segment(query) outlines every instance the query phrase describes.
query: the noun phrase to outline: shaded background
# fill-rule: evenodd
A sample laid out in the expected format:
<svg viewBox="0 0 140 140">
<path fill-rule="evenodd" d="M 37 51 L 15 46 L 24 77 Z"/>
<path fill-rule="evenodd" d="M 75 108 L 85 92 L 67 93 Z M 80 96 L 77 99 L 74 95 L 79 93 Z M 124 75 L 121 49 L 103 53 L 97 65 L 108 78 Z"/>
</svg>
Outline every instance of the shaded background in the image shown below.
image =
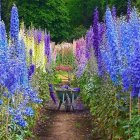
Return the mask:
<svg viewBox="0 0 140 140">
<path fill-rule="evenodd" d="M 16 4 L 19 10 L 19 15 L 20 21 L 24 21 L 27 28 L 28 27 L 32 25 L 36 27 L 36 28 L 45 29 L 48 31 L 50 31 L 52 40 L 56 42 L 68 41 L 69 42 L 73 40 L 73 39 L 77 39 L 84 35 L 92 23 L 92 15 L 93 11 L 97 6 L 100 14 L 100 20 L 104 20 L 104 14 L 107 2 L 110 7 L 114 5 L 117 9 L 117 15 L 124 14 L 126 14 L 127 4 L 127 0 L 1 0 L 2 2 L 2 19 L 5 23 L 7 28 L 7 31 L 9 31 L 10 15 L 11 8 L 14 2 Z M 140 9 L 140 0 L 131 0 L 132 5 L 138 7 L 136 8 Z"/>
</svg>

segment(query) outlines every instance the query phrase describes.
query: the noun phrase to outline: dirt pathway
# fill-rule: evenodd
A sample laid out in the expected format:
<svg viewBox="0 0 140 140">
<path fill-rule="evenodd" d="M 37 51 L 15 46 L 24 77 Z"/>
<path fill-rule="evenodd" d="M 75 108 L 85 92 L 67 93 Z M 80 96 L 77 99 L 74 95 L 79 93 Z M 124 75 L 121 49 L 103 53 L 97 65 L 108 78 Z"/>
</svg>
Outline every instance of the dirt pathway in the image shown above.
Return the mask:
<svg viewBox="0 0 140 140">
<path fill-rule="evenodd" d="M 61 111 L 57 111 L 56 108 L 57 107 L 52 107 L 49 102 L 49 107 L 47 104 L 42 110 L 41 117 L 36 126 L 35 131 L 36 137 L 33 139 L 31 140 L 98 140 L 93 138 L 92 138 L 91 134 L 92 128 L 91 123 L 92 121 L 88 111 L 86 110 L 81 111 L 77 111 L 65 112 L 65 111 L 62 106 L 62 108 Z"/>
</svg>

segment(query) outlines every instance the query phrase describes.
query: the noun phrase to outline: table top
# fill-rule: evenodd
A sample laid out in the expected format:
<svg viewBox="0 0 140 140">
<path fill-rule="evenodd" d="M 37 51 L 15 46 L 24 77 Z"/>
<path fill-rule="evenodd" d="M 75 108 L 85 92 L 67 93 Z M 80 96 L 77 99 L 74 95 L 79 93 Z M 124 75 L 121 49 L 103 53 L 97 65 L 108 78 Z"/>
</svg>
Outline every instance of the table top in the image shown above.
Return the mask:
<svg viewBox="0 0 140 140">
<path fill-rule="evenodd" d="M 63 88 L 56 88 L 56 90 L 55 88 L 56 92 L 62 92 L 60 91 L 65 92 L 69 92 L 73 93 L 76 92 L 80 92 L 72 88 L 67 89 Z"/>
</svg>

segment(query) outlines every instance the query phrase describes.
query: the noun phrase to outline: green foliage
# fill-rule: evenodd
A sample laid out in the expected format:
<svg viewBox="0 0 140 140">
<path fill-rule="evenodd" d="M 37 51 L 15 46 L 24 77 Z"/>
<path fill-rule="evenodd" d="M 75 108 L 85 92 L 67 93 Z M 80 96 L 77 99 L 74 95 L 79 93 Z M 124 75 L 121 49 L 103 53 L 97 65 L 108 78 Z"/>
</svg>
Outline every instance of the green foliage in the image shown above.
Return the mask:
<svg viewBox="0 0 140 140">
<path fill-rule="evenodd" d="M 64 0 L 29 0 L 31 1 L 25 0 L 2 0 L 2 18 L 5 22 L 9 30 L 10 12 L 13 3 L 14 3 L 18 6 L 19 12 L 20 20 L 24 20 L 26 26 L 28 27 L 32 24 L 37 28 L 47 29 L 51 34 L 52 40 L 57 42 L 70 41 L 75 38 L 79 38 L 85 34 L 86 29 L 88 29 L 92 24 L 92 19 L 93 11 L 97 6 L 100 14 L 100 20 L 104 19 L 104 14 L 106 6 L 106 2 L 108 1 L 108 4 L 110 7 L 114 5 L 117 9 L 117 13 L 118 15 L 122 14 L 126 14 L 127 2 L 127 0 L 119 0 L 121 1 L 116 0 Z M 135 0 L 131 2 L 134 4 L 132 5 L 137 7 L 138 9 L 140 6 L 140 2 L 139 0 Z"/>
<path fill-rule="evenodd" d="M 43 70 L 38 68 L 32 80 L 32 85 L 39 93 L 40 98 L 43 99 L 44 104 L 47 100 L 48 100 L 50 96 L 49 89 L 48 85 L 49 83 L 56 84 L 60 82 L 60 78 L 59 80 L 57 76 L 55 73 L 56 72 L 51 71 L 53 72 L 43 72 Z"/>
<path fill-rule="evenodd" d="M 80 79 L 75 79 L 74 83 L 72 84 L 80 86 L 81 90 L 81 94 L 83 101 L 86 105 L 86 106 L 90 108 L 90 111 L 93 116 L 94 120 L 93 125 L 93 135 L 97 136 L 98 135 L 102 138 L 107 139 L 111 139 L 116 140 L 120 139 L 129 140 L 127 139 L 134 140 L 138 140 L 140 130 L 139 127 L 140 122 L 136 107 L 138 102 L 133 99 L 133 110 L 131 122 L 129 119 L 129 93 L 126 93 L 122 92 L 122 88 L 119 86 L 117 87 L 113 85 L 113 84 L 108 77 L 107 75 L 105 79 L 97 76 L 99 75 L 90 75 L 86 70 L 84 74 Z"/>
<path fill-rule="evenodd" d="M 2 9 L 1 10 L 2 14 L 1 12 L 2 19 L 6 24 L 7 30 L 9 30 L 10 24 L 10 12 L 12 7 L 13 1 L 14 0 L 1 0 L 2 5 L 1 7 Z"/>
<path fill-rule="evenodd" d="M 74 28 L 73 29 L 70 34 L 69 40 L 71 41 L 81 38 L 83 36 L 84 37 L 87 31 L 87 28 L 86 28 L 82 25 L 79 26 Z"/>
<path fill-rule="evenodd" d="M 130 136 L 128 140 L 139 140 L 140 138 L 140 117 L 137 113 L 137 109 L 136 106 L 133 110 L 132 116 L 131 120 L 128 119 L 121 121 L 121 126 L 124 131 L 125 135 L 129 135 Z"/>
<path fill-rule="evenodd" d="M 69 14 L 66 6 L 64 0 L 46 0 L 42 1 L 42 0 L 31 1 L 29 2 L 26 0 L 26 2 L 24 1 L 18 0 L 17 5 L 18 3 L 20 18 L 24 19 L 25 25 L 29 27 L 31 24 L 31 22 L 37 28 L 39 27 L 43 29 L 47 29 L 51 34 L 52 40 L 57 41 L 55 42 L 60 42 L 63 40 L 67 40 L 68 36 L 69 26 Z"/>
<path fill-rule="evenodd" d="M 63 47 L 62 49 L 57 55 L 56 60 L 56 64 L 59 65 L 67 65 L 74 66 L 75 59 L 72 48 L 67 49 L 67 48 L 64 49 Z"/>
<path fill-rule="evenodd" d="M 0 134 L 0 139 L 3 140 L 24 140 L 26 136 L 27 137 L 33 137 L 33 136 L 32 132 L 30 128 L 32 127 L 31 123 L 34 124 L 35 124 L 35 120 L 36 121 L 34 117 L 30 118 L 30 124 L 27 126 L 29 127 L 23 128 L 20 126 L 14 123 L 8 125 L 8 130 L 7 135 L 4 130 L 5 130 L 3 126 L 3 129 L 1 129 Z"/>
<path fill-rule="evenodd" d="M 16 3 L 17 6 L 19 10 L 19 14 L 20 20 L 22 20 L 24 21 L 26 26 L 28 27 L 32 25 L 33 25 L 37 28 L 46 29 L 51 33 L 52 40 L 58 42 L 64 41 L 68 39 L 69 35 L 69 13 L 64 0 L 41 0 L 29 0 L 31 1 L 25 0 L 9 0 L 4 1 L 6 0 L 2 1 L 3 10 L 2 12 L 3 14 L 2 19 L 4 19 L 8 25 L 9 27 L 10 15 L 10 10 L 12 6 L 12 3 Z"/>
</svg>

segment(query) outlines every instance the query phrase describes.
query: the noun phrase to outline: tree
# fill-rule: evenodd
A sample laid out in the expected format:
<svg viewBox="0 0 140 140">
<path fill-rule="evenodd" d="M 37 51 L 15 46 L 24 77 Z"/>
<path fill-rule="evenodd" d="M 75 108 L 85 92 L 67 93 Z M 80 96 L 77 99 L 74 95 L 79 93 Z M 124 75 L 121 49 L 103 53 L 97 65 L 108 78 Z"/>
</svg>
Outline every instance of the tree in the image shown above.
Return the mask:
<svg viewBox="0 0 140 140">
<path fill-rule="evenodd" d="M 37 28 L 46 29 L 51 33 L 52 40 L 56 42 L 68 41 L 72 41 L 73 38 L 77 38 L 83 36 L 84 36 L 86 30 L 91 26 L 93 17 L 93 12 L 96 7 L 98 7 L 99 12 L 100 20 L 104 20 L 104 15 L 107 4 L 107 2 L 109 7 L 115 6 L 117 10 L 117 14 L 118 16 L 121 14 L 126 14 L 127 4 L 127 0 L 75 0 L 2 0 L 2 19 L 6 24 L 7 29 L 9 30 L 10 17 L 10 13 L 12 5 L 14 2 L 17 6 L 19 11 L 20 21 L 22 20 L 24 21 L 26 26 L 28 27 L 32 24 L 33 25 Z M 133 6 L 140 8 L 140 0 L 131 0 Z"/>
<path fill-rule="evenodd" d="M 47 29 L 50 33 L 53 41 L 58 42 L 60 42 L 68 39 L 69 34 L 69 13 L 65 4 L 64 0 L 42 0 L 29 0 L 31 1 L 25 0 L 18 0 L 17 5 L 18 3 L 20 19 L 23 19 L 25 23 L 25 24 L 28 28 L 31 24 L 31 23 L 37 28 Z"/>
<path fill-rule="evenodd" d="M 12 0 L 1 0 L 1 9 L 2 7 L 1 12 L 2 19 L 5 23 L 7 28 L 7 30 L 9 30 L 10 24 L 10 10 L 11 12 L 12 5 L 14 1 Z"/>
</svg>

